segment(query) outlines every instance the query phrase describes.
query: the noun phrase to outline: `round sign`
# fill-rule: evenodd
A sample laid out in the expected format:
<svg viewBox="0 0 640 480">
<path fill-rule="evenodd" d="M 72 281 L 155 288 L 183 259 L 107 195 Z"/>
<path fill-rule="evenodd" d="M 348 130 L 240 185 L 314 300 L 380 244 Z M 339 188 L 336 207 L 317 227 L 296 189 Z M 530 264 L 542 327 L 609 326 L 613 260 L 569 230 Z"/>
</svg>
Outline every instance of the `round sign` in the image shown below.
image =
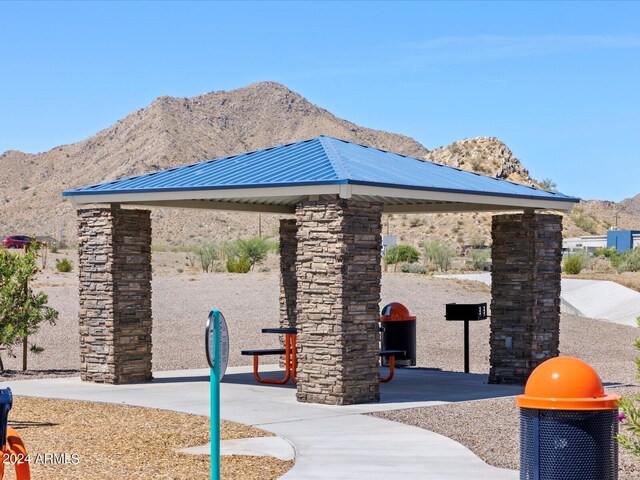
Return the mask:
<svg viewBox="0 0 640 480">
<path fill-rule="evenodd" d="M 220 328 L 219 349 L 220 354 L 219 377 L 221 381 L 227 369 L 229 354 L 229 338 L 227 325 L 224 317 L 221 312 L 218 311 Z M 205 345 L 207 360 L 211 368 L 214 368 L 214 339 L 216 336 L 214 332 L 214 311 L 209 313 L 205 331 Z"/>
</svg>

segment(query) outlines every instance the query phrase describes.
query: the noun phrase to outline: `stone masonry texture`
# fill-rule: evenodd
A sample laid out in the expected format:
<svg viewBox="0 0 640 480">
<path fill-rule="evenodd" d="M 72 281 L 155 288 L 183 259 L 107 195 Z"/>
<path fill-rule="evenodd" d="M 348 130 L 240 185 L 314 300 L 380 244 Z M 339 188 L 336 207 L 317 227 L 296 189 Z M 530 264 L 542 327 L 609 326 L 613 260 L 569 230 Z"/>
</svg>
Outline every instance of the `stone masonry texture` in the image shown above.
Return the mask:
<svg viewBox="0 0 640 480">
<path fill-rule="evenodd" d="M 491 366 L 489 382 L 496 384 L 525 384 L 531 372 L 543 361 L 559 355 L 559 333 L 562 241 L 562 216 L 551 214 L 523 214 L 494 215 L 492 225 L 492 298 L 491 307 L 490 362 Z"/>
<path fill-rule="evenodd" d="M 350 404 L 379 401 L 378 367 L 379 335 L 378 329 L 381 273 L 381 204 L 340 199 L 303 202 L 297 206 L 297 310 L 298 344 L 297 399 L 303 402 L 330 404 Z"/>
<path fill-rule="evenodd" d="M 297 246 L 297 224 L 295 219 L 280 219 L 280 234 L 279 238 L 280 246 L 280 326 L 284 328 L 295 327 L 297 323 L 296 316 L 296 305 L 297 285 L 296 268 Z"/>
<path fill-rule="evenodd" d="M 152 317 L 151 306 L 151 223 L 149 211 L 112 208 L 89 208 L 78 210 L 79 230 L 79 270 L 80 304 L 79 316 L 81 371 L 81 380 L 115 384 L 151 380 Z"/>
</svg>

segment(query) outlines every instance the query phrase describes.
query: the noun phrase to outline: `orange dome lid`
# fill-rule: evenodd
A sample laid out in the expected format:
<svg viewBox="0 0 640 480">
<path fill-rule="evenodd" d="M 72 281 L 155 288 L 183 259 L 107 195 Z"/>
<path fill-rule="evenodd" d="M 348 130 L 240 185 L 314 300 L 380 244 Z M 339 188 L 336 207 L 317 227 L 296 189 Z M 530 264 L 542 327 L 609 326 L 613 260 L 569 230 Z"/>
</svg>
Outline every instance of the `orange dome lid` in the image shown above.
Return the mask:
<svg viewBox="0 0 640 480">
<path fill-rule="evenodd" d="M 396 302 L 392 302 L 384 307 L 382 310 L 380 320 L 385 322 L 392 321 L 399 321 L 416 320 L 416 316 L 412 316 L 406 306 L 400 303 Z"/>
<path fill-rule="evenodd" d="M 615 409 L 620 396 L 616 395 L 606 395 L 600 377 L 590 365 L 580 359 L 572 357 L 556 357 L 548 360 L 539 365 L 531 374 L 526 384 L 524 395 L 517 396 L 516 403 L 519 407 L 538 409 L 576 410 L 604 410 Z"/>
</svg>

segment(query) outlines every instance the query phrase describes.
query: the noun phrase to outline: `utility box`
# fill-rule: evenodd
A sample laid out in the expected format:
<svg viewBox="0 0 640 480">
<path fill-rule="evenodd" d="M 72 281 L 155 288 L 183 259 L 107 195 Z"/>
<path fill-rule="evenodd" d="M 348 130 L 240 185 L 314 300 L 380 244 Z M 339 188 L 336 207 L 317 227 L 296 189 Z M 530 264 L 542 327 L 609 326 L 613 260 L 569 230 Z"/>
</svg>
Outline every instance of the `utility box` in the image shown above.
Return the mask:
<svg viewBox="0 0 640 480">
<path fill-rule="evenodd" d="M 618 448 L 616 437 L 618 432 L 617 403 L 620 397 L 616 395 L 606 395 L 599 377 L 592 367 L 577 358 L 567 357 L 557 357 L 540 364 L 532 373 L 527 382 L 524 395 L 518 395 L 516 402 L 520 410 L 520 480 L 618 480 Z"/>
<path fill-rule="evenodd" d="M 395 356 L 395 365 L 400 367 L 405 366 L 416 366 L 416 316 L 410 315 L 409 310 L 401 303 L 394 302 L 385 306 L 382 310 L 380 320 L 382 329 L 381 342 L 381 350 L 401 350 L 406 353 L 403 355 L 399 354 Z M 383 366 L 388 366 L 389 359 L 384 357 L 381 360 Z"/>
</svg>

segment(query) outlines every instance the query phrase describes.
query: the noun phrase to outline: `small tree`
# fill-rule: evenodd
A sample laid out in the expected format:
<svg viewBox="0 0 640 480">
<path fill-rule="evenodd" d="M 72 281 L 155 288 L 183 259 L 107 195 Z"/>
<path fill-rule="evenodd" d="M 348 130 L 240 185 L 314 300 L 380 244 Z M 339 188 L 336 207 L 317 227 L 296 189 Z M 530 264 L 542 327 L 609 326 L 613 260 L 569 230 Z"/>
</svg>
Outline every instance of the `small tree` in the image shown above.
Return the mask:
<svg viewBox="0 0 640 480">
<path fill-rule="evenodd" d="M 218 245 L 214 242 L 210 242 L 198 249 L 197 254 L 198 259 L 200 262 L 202 269 L 204 273 L 208 273 L 211 269 L 214 263 L 219 257 L 219 249 Z"/>
<path fill-rule="evenodd" d="M 619 445 L 628 450 L 636 457 L 640 457 L 640 395 L 637 395 L 633 398 L 622 398 L 619 403 L 620 413 L 618 417 L 625 433 L 619 434 L 617 438 Z M 640 357 L 635 360 L 638 378 L 640 379 Z M 640 337 L 635 342 L 635 347 L 640 350 Z M 640 328 L 640 317 L 637 317 L 637 323 Z"/>
<path fill-rule="evenodd" d="M 11 355 L 14 346 L 20 343 L 28 345 L 27 341 L 28 337 L 38 332 L 42 323 L 55 324 L 58 317 L 58 312 L 47 305 L 48 296 L 41 292 L 36 293 L 29 287 L 39 271 L 37 265 L 38 251 L 39 247 L 34 243 L 24 254 L 16 253 L 0 250 L 0 344 L 8 348 Z M 43 349 L 34 344 L 30 344 L 30 352 L 39 354 Z M 0 356 L 0 372 L 5 370 Z M 23 361 L 23 368 L 26 369 L 26 355 Z"/>
<path fill-rule="evenodd" d="M 540 183 L 541 188 L 545 190 L 553 192 L 557 192 L 557 187 L 556 183 L 552 180 L 548 178 L 544 178 Z"/>
<path fill-rule="evenodd" d="M 475 248 L 470 250 L 468 254 L 472 265 L 474 269 L 479 270 L 487 270 L 491 262 L 491 250 L 487 248 Z"/>
<path fill-rule="evenodd" d="M 418 261 L 420 256 L 420 252 L 410 245 L 404 244 L 398 244 L 390 247 L 386 250 L 385 257 L 385 263 L 394 265 L 394 272 L 397 271 L 397 265 L 403 262 L 410 263 L 414 263 Z"/>
<path fill-rule="evenodd" d="M 249 260 L 252 270 L 256 264 L 259 264 L 265 260 L 271 248 L 269 243 L 263 238 L 257 237 L 246 239 L 239 239 L 236 241 L 237 251 L 237 257 Z"/>
<path fill-rule="evenodd" d="M 437 266 L 440 270 L 444 272 L 448 271 L 451 266 L 451 259 L 455 253 L 454 249 L 442 240 L 436 239 L 423 244 L 424 253 L 428 261 Z"/>
</svg>

